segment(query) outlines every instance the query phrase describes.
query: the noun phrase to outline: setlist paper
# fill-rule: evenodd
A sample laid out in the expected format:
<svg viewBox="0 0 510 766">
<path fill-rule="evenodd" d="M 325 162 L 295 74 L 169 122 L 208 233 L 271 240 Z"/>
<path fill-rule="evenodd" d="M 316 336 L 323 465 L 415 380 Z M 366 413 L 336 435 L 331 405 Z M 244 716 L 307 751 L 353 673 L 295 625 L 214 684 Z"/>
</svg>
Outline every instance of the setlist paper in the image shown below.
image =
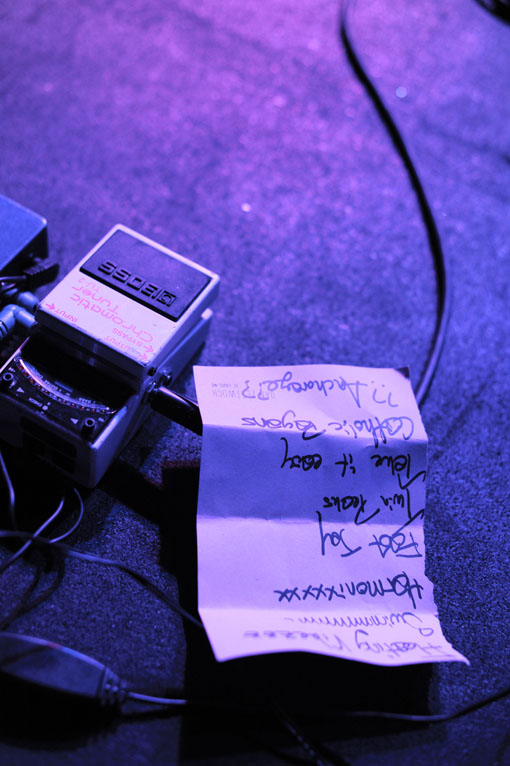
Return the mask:
<svg viewBox="0 0 510 766">
<path fill-rule="evenodd" d="M 199 611 L 216 657 L 220 661 L 242 656 L 285 651 L 306 651 L 387 666 L 453 660 L 469 662 L 444 639 L 433 598 L 432 585 L 425 575 L 424 517 L 427 438 L 406 370 L 365 368 L 335 365 L 302 365 L 291 367 L 194 367 L 195 383 L 204 426 L 197 523 Z"/>
</svg>

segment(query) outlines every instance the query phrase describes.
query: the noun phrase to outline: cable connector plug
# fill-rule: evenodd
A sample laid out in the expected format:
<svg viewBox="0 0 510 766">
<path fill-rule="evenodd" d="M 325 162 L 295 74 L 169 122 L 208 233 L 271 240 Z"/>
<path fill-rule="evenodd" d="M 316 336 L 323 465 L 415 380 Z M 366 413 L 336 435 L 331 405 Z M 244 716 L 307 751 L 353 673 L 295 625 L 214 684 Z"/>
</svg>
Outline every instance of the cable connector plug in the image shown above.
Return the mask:
<svg viewBox="0 0 510 766">
<path fill-rule="evenodd" d="M 34 290 L 41 286 L 48 284 L 57 278 L 59 271 L 59 263 L 48 265 L 36 263 L 35 264 L 23 270 L 23 275 L 26 281 L 23 284 L 23 288 L 29 291 Z"/>
<path fill-rule="evenodd" d="M 199 435 L 202 435 L 203 427 L 202 420 L 198 403 L 163 386 L 161 386 L 151 392 L 148 400 L 152 409 L 164 415 L 179 424 Z"/>
<path fill-rule="evenodd" d="M 95 700 L 105 707 L 112 706 L 120 707 L 127 697 L 126 684 L 113 672 L 95 659 L 53 642 L 20 634 L 0 633 L 0 674 L 32 684 L 36 686 L 82 699 Z"/>
<path fill-rule="evenodd" d="M 21 306 L 13 304 L 9 304 L 1 309 L 0 314 L 0 341 L 5 338 L 14 331 L 16 325 L 22 326 L 25 330 L 29 330 L 36 322 L 34 316 L 27 310 Z"/>
</svg>

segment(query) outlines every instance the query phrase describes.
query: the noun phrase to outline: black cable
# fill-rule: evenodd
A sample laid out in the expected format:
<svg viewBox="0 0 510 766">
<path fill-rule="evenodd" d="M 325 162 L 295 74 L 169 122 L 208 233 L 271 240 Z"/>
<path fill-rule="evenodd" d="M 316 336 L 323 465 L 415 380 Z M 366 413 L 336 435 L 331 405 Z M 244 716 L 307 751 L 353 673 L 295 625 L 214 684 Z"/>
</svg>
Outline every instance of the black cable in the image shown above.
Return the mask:
<svg viewBox="0 0 510 766">
<path fill-rule="evenodd" d="M 60 535 L 51 539 L 52 543 L 56 543 L 68 538 L 78 527 L 83 519 L 84 511 L 84 506 L 82 498 L 77 488 L 73 487 L 72 490 L 78 502 L 78 514 L 76 519 L 69 529 Z"/>
<path fill-rule="evenodd" d="M 295 739 L 311 761 L 317 766 L 334 766 L 330 760 L 326 760 L 320 755 L 307 737 L 303 733 L 293 718 L 279 705 L 274 705 L 273 710 L 278 719 L 288 733 Z M 337 763 L 344 765 L 346 762 L 341 758 Z"/>
<path fill-rule="evenodd" d="M 24 545 L 0 567 L 0 574 L 4 571 L 27 550 L 30 545 L 36 544 L 43 547 L 48 546 L 66 556 L 86 561 L 114 567 L 128 574 L 156 596 L 175 612 L 196 626 L 203 629 L 202 623 L 184 609 L 178 602 L 171 598 L 143 574 L 122 562 L 101 557 L 78 550 L 61 542 L 73 532 L 81 521 L 84 509 L 81 496 L 77 489 L 72 488 L 79 503 L 79 511 L 77 521 L 63 534 L 54 538 L 43 538 L 39 535 L 53 521 L 57 518 L 62 509 L 62 502 L 54 512 L 34 534 L 15 530 L 0 530 L 0 538 L 12 538 L 26 540 Z M 0 464 L 5 483 L 9 490 L 10 506 L 14 509 L 15 495 L 11 479 L 3 458 Z"/>
<path fill-rule="evenodd" d="M 445 338 L 451 303 L 451 292 L 448 278 L 446 261 L 435 219 L 422 184 L 403 138 L 390 112 L 365 69 L 351 39 L 348 16 L 349 10 L 349 0 L 344 0 L 341 7 L 339 36 L 348 60 L 356 76 L 371 100 L 394 145 L 405 167 L 417 199 L 426 230 L 430 250 L 433 257 L 437 277 L 438 305 L 436 323 L 434 330 L 431 348 L 421 377 L 415 388 L 415 394 L 419 407 L 423 403 L 437 367 Z"/>
<path fill-rule="evenodd" d="M 174 611 L 203 630 L 202 624 L 186 611 L 176 602 L 143 575 L 124 563 L 83 552 L 62 543 L 55 543 L 48 539 L 17 531 L 0 530 L 0 538 L 16 538 L 30 540 L 37 546 L 48 547 L 52 550 L 56 550 L 70 557 L 117 568 L 130 575 L 159 598 Z M 398 713 L 383 711 L 346 711 L 334 712 L 334 716 L 349 718 L 374 718 L 388 720 L 397 720 L 412 723 L 434 723 L 450 721 L 475 711 L 510 694 L 510 686 L 490 696 L 451 713 L 426 715 Z M 166 707 L 170 709 L 186 707 L 205 707 L 208 703 L 183 699 L 168 698 L 142 694 L 132 690 L 126 695 L 133 700 Z M 285 721 L 285 728 L 296 736 L 291 730 L 298 731 L 295 724 L 291 720 L 287 713 L 281 712 L 280 720 Z M 313 748 L 299 731 L 298 741 L 310 753 L 315 752 Z"/>
<path fill-rule="evenodd" d="M 49 538 L 36 537 L 29 533 L 18 531 L 0 530 L 0 538 L 15 538 L 25 540 L 31 540 L 35 545 L 43 547 L 50 546 L 68 557 L 115 568 L 126 573 L 161 600 L 172 610 L 191 623 L 203 630 L 202 623 L 182 607 L 178 602 L 171 598 L 148 578 L 137 570 L 120 561 L 101 557 L 94 554 L 84 552 L 61 542 L 54 542 Z"/>
<path fill-rule="evenodd" d="M 103 705 L 123 705 L 127 700 L 155 705 L 171 709 L 206 710 L 216 707 L 225 712 L 231 711 L 243 713 L 268 713 L 267 703 L 255 701 L 252 705 L 240 704 L 236 701 L 226 702 L 222 700 L 174 698 L 145 694 L 128 687 L 127 683 L 116 676 L 110 669 L 88 656 L 46 640 L 17 634 L 4 634 L 0 635 L 0 666 L 3 671 L 10 668 L 12 658 L 29 658 L 34 651 L 44 651 L 54 658 L 50 664 L 52 672 L 56 672 L 63 658 L 75 667 L 86 665 L 94 671 L 99 679 L 108 676 L 118 678 L 117 690 L 114 695 L 98 684 L 92 684 L 93 691 L 92 696 Z M 469 714 L 506 697 L 510 692 L 509 686 L 483 699 L 449 713 L 437 714 L 418 714 L 396 713 L 385 711 L 336 711 L 320 710 L 321 721 L 343 718 L 372 718 L 421 724 L 426 723 L 430 724 L 451 721 Z M 298 740 L 307 752 L 308 756 L 320 760 L 321 757 L 304 737 L 296 723 L 277 703 L 273 703 L 271 712 L 276 715 L 289 733 Z M 81 686 L 76 686 L 70 677 L 59 676 L 59 689 L 70 691 L 69 682 L 71 682 L 73 693 L 79 696 L 84 692 Z M 44 680 L 39 674 L 36 679 L 39 685 L 55 686 L 54 677 Z M 52 551 L 56 548 L 65 550 L 68 554 L 72 549 L 61 544 L 53 544 Z M 50 541 L 42 538 L 35 538 L 37 544 L 51 545 Z M 90 678 L 88 674 L 83 683 L 90 687 Z M 26 533 L 16 533 L 20 536 L 27 537 Z M 317 710 L 312 710 L 311 715 L 317 715 Z M 163 600 L 167 601 L 164 593 Z"/>
<path fill-rule="evenodd" d="M 506 687 L 500 691 L 451 713 L 439 714 L 415 714 L 397 713 L 381 711 L 346 711 L 339 714 L 343 717 L 356 718 L 372 718 L 401 721 L 413 723 L 437 723 L 451 721 L 476 711 L 487 705 L 506 697 L 510 694 L 510 687 Z"/>
<path fill-rule="evenodd" d="M 180 698 L 169 698 L 152 696 L 136 692 L 132 690 L 128 690 L 126 694 L 126 698 L 137 702 L 141 702 L 154 705 L 161 705 L 165 707 L 182 707 L 186 706 L 188 707 L 193 704 L 189 700 Z"/>
<path fill-rule="evenodd" d="M 23 544 L 4 564 L 0 565 L 0 575 L 10 567 L 17 559 L 21 557 L 32 544 L 33 540 L 29 540 Z M 58 518 L 64 506 L 64 497 L 63 497 L 56 509 L 43 523 L 33 534 L 33 538 L 37 537 L 54 521 Z"/>
<path fill-rule="evenodd" d="M 498 692 L 469 705 L 449 713 L 435 714 L 411 714 L 395 712 L 373 710 L 343 711 L 336 711 L 329 714 L 328 718 L 355 718 L 374 719 L 398 721 L 421 724 L 432 724 L 452 721 L 479 710 L 484 707 L 510 695 L 510 687 L 506 687 Z M 196 709 L 207 707 L 207 704 L 219 704 L 217 703 L 207 703 L 199 700 L 179 699 L 160 697 L 153 697 L 129 692 L 128 696 L 139 701 L 166 707 L 179 706 L 185 706 Z M 286 717 L 285 728 L 290 731 L 288 725 L 291 720 L 286 711 L 279 709 L 279 718 L 283 720 L 282 716 Z"/>
<path fill-rule="evenodd" d="M 21 275 L 6 275 L 0 276 L 0 291 L 3 292 L 19 285 L 23 291 L 32 291 L 39 287 L 47 284 L 51 282 L 58 276 L 59 266 L 57 263 L 49 264 L 36 262 L 32 265 L 27 267 Z"/>
<path fill-rule="evenodd" d="M 150 393 L 149 400 L 152 409 L 167 417 L 197 434 L 202 435 L 203 427 L 201 415 L 198 403 L 164 386 L 161 386 Z"/>
<path fill-rule="evenodd" d="M 14 529 L 16 529 L 14 508 L 15 506 L 15 496 L 14 489 L 11 478 L 0 450 L 0 465 L 2 474 L 10 496 L 9 510 L 9 514 Z M 84 507 L 81 496 L 77 489 L 73 486 L 72 490 L 78 502 L 78 515 L 75 521 L 68 530 L 56 537 L 51 538 L 52 543 L 60 542 L 70 536 L 77 528 L 83 519 Z M 55 511 L 47 518 L 33 534 L 33 537 L 37 537 L 59 517 L 64 507 L 65 501 L 65 496 L 63 496 Z M 0 575 L 25 553 L 32 544 L 34 540 L 27 540 L 4 564 L 0 565 Z"/>
<path fill-rule="evenodd" d="M 38 565 L 36 573 L 30 584 L 26 589 L 20 601 L 0 623 L 0 631 L 4 630 L 22 615 L 30 611 L 49 597 L 58 587 L 63 578 L 65 571 L 64 562 L 60 561 L 58 569 L 57 577 L 46 589 L 30 600 L 30 596 L 37 590 L 42 574 L 42 566 Z M 64 507 L 65 498 L 63 497 L 55 510 L 33 534 L 37 538 L 45 529 L 58 519 Z M 27 540 L 5 563 L 0 566 L 0 575 L 6 571 L 15 561 L 25 554 L 32 544 L 32 540 Z M 56 538 L 52 538 L 53 543 L 67 537 L 77 528 L 83 517 L 83 503 L 78 491 L 74 489 L 79 505 L 78 515 L 76 520 L 66 532 Z M 8 470 L 0 452 L 2 460 L 2 472 L 6 485 L 10 488 L 12 509 L 14 509 L 15 499 L 14 487 Z M 44 558 L 48 558 L 48 551 L 42 554 Z M 11 512 L 11 520 L 13 515 Z"/>
<path fill-rule="evenodd" d="M 449 713 L 433 714 L 413 714 L 375 710 L 339 711 L 334 711 L 330 713 L 322 713 L 322 719 L 353 718 L 386 720 L 422 724 L 430 724 L 447 722 L 455 720 L 483 708 L 492 703 L 502 699 L 510 694 L 510 686 L 476 702 Z M 207 708 L 211 704 L 218 705 L 217 700 L 213 703 L 209 701 L 182 699 L 176 700 L 172 698 L 144 696 L 129 692 L 128 696 L 139 701 L 164 707 L 185 706 L 191 709 Z M 287 712 L 280 707 L 275 707 L 275 711 L 287 730 L 296 736 L 290 729 L 294 726 L 297 732 L 297 725 Z"/>
<path fill-rule="evenodd" d="M 507 0 L 475 0 L 479 5 L 497 18 L 505 23 L 510 24 L 510 2 Z"/>
<path fill-rule="evenodd" d="M 39 561 L 36 567 L 36 571 L 34 576 L 24 592 L 19 603 L 0 622 L 0 632 L 8 628 L 21 612 L 32 594 L 36 589 L 40 581 L 43 571 L 43 567 L 44 555 L 40 553 L 38 557 Z"/>
<path fill-rule="evenodd" d="M 35 596 L 30 601 L 29 597 L 37 589 L 43 569 L 42 565 L 38 567 L 38 573 L 22 597 L 18 604 L 0 623 L 0 632 L 5 630 L 8 627 L 17 619 L 38 606 L 50 597 L 59 587 L 65 575 L 65 563 L 62 557 L 56 556 L 54 551 L 47 551 L 43 552 L 37 551 L 47 561 L 54 559 L 53 567 L 56 559 L 57 572 L 56 576 L 47 588 Z M 46 564 L 46 568 L 50 565 Z"/>
<path fill-rule="evenodd" d="M 15 495 L 13 485 L 2 454 L 0 449 L 0 471 L 3 477 L 8 496 L 9 496 L 8 505 L 8 513 L 12 528 L 16 531 L 17 527 L 15 508 Z"/>
<path fill-rule="evenodd" d="M 315 748 L 305 736 L 291 716 L 278 705 L 273 705 L 271 711 L 282 725 L 285 730 L 293 737 L 305 753 L 307 758 L 306 763 L 312 762 L 315 766 L 338 766 L 325 759 L 319 754 Z M 174 711 L 179 708 L 201 708 L 206 710 L 209 706 L 217 707 L 217 702 L 209 703 L 210 704 L 194 702 L 187 699 L 182 699 L 159 697 L 142 694 L 132 690 L 128 690 L 125 697 L 125 701 L 130 700 L 135 702 L 139 702 L 167 707 Z M 280 758 L 295 761 L 297 760 L 291 757 L 287 759 L 284 754 L 273 750 Z M 345 761 L 341 760 L 336 763 L 345 766 Z M 246 712 L 253 712 L 252 708 Z M 305 762 L 300 759 L 301 764 Z M 263 711 L 267 710 L 264 706 Z"/>
<path fill-rule="evenodd" d="M 45 590 L 30 599 L 31 595 L 37 590 L 42 574 L 42 566 L 38 566 L 34 577 L 24 593 L 20 601 L 0 623 L 0 631 L 4 630 L 19 617 L 37 606 L 53 594 L 60 584 L 65 574 L 64 560 L 60 558 L 57 563 L 58 570 L 56 579 Z M 77 528 L 81 522 L 84 514 L 84 505 L 80 494 L 76 488 L 71 488 L 78 502 L 78 511 L 77 518 L 65 532 L 51 539 L 52 545 L 70 536 Z M 0 450 L 1 470 L 9 495 L 9 513 L 12 524 L 16 521 L 14 512 L 15 504 L 15 493 L 10 475 Z M 55 511 L 47 518 L 33 534 L 33 537 L 37 537 L 54 522 L 58 519 L 63 510 L 65 502 L 65 496 L 63 496 Z M 4 572 L 32 546 L 34 540 L 27 540 L 5 563 L 0 566 L 0 575 Z M 43 553 L 44 558 L 52 557 L 53 551 L 47 551 Z"/>
</svg>

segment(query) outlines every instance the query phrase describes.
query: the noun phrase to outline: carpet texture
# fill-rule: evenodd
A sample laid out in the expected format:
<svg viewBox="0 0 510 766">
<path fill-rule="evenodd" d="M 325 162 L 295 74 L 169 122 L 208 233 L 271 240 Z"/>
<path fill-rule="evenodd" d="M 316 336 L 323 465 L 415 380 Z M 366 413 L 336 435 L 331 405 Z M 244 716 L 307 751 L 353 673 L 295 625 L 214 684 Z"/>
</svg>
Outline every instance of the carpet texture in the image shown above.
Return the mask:
<svg viewBox="0 0 510 766">
<path fill-rule="evenodd" d="M 325 0 L 212 0 L 79 2 L 20 0 L 0 10 L 0 192 L 47 218 L 51 256 L 65 273 L 118 221 L 219 273 L 222 281 L 210 335 L 199 361 L 205 365 L 332 363 L 409 368 L 417 382 L 430 346 L 436 314 L 436 280 L 424 226 L 407 175 L 369 99 L 350 68 L 338 36 L 339 6 Z M 440 365 L 421 413 L 430 439 L 426 519 L 427 569 L 446 636 L 472 665 L 449 663 L 389 670 L 304 655 L 272 656 L 216 665 L 204 637 L 122 572 L 69 560 L 53 595 L 12 624 L 12 630 L 54 640 L 97 658 L 142 690 L 173 694 L 206 694 L 235 704 L 206 714 L 119 718 L 10 688 L 1 695 L 9 706 L 0 723 L 0 761 L 8 766 L 165 765 L 176 763 L 214 766 L 282 763 L 276 751 L 302 758 L 306 756 L 275 716 L 240 714 L 240 701 L 280 699 L 312 741 L 328 745 L 332 762 L 361 765 L 510 764 L 509 696 L 453 722 L 418 727 L 396 722 L 347 721 L 334 711 L 356 708 L 438 713 L 453 711 L 509 686 L 508 381 L 510 214 L 510 28 L 470 0 L 408 2 L 369 0 L 352 7 L 351 35 L 366 67 L 402 131 L 429 196 L 449 263 L 454 294 L 451 318 Z M 85 493 L 85 517 L 71 541 L 79 548 L 131 564 L 193 611 L 197 607 L 195 518 L 201 438 L 153 414 L 95 490 Z M 58 578 L 59 564 L 33 555 L 2 574 L 1 617 L 11 610 L 42 566 L 41 590 Z M 6 452 L 26 506 L 36 519 L 46 516 L 55 492 L 47 475 Z M 194 396 L 191 370 L 179 382 L 179 391 Z"/>
</svg>

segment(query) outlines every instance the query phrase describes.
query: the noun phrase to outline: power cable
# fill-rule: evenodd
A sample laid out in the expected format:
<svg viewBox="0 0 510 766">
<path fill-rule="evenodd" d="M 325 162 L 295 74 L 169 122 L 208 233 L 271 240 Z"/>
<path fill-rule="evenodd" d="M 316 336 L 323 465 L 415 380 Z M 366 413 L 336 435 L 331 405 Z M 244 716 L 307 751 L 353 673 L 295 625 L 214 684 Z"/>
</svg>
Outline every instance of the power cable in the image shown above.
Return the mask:
<svg viewBox="0 0 510 766">
<path fill-rule="evenodd" d="M 33 539 L 38 537 L 50 524 L 58 518 L 64 506 L 64 497 L 63 497 L 56 509 L 33 534 L 33 538 L 22 545 L 4 564 L 0 565 L 0 575 L 19 559 L 33 543 Z"/>
<path fill-rule="evenodd" d="M 122 561 L 98 556 L 91 553 L 85 552 L 60 542 L 55 542 L 49 538 L 36 537 L 32 534 L 20 531 L 0 530 L 0 538 L 9 539 L 17 538 L 23 540 L 30 540 L 35 546 L 50 546 L 55 550 L 67 557 L 118 569 L 126 573 L 168 606 L 169 608 L 195 626 L 203 629 L 201 622 L 188 612 L 175 600 L 170 597 L 154 583 L 142 573 Z"/>
<path fill-rule="evenodd" d="M 6 490 L 7 490 L 8 500 L 8 513 L 11 525 L 14 530 L 17 530 L 17 525 L 15 509 L 15 495 L 13 485 L 2 454 L 0 449 L 0 471 L 3 477 Z"/>
<path fill-rule="evenodd" d="M 49 598 L 59 587 L 65 575 L 65 560 L 61 557 L 55 556 L 54 551 L 37 551 L 45 564 L 38 563 L 36 573 L 32 581 L 25 591 L 19 602 L 12 610 L 0 623 L 0 631 L 4 631 L 16 620 L 23 615 L 26 614 Z M 53 559 L 53 565 L 57 568 L 57 573 L 54 579 L 46 589 L 40 592 L 31 599 L 29 598 L 36 590 L 39 584 L 43 571 L 44 565 L 47 569 L 49 559 Z"/>
<path fill-rule="evenodd" d="M 510 4 L 509 0 L 475 0 L 480 6 L 503 22 L 509 24 L 510 24 Z"/>
<path fill-rule="evenodd" d="M 415 388 L 415 394 L 418 405 L 422 405 L 428 391 L 437 367 L 445 339 L 451 305 L 451 292 L 446 260 L 436 222 L 424 188 L 403 137 L 393 117 L 362 63 L 353 43 L 349 27 L 349 16 L 350 2 L 344 0 L 341 6 L 339 36 L 351 68 L 372 102 L 406 170 L 418 203 L 426 230 L 430 250 L 432 254 L 436 273 L 438 298 L 437 315 L 431 346 L 424 369 Z"/>
</svg>

